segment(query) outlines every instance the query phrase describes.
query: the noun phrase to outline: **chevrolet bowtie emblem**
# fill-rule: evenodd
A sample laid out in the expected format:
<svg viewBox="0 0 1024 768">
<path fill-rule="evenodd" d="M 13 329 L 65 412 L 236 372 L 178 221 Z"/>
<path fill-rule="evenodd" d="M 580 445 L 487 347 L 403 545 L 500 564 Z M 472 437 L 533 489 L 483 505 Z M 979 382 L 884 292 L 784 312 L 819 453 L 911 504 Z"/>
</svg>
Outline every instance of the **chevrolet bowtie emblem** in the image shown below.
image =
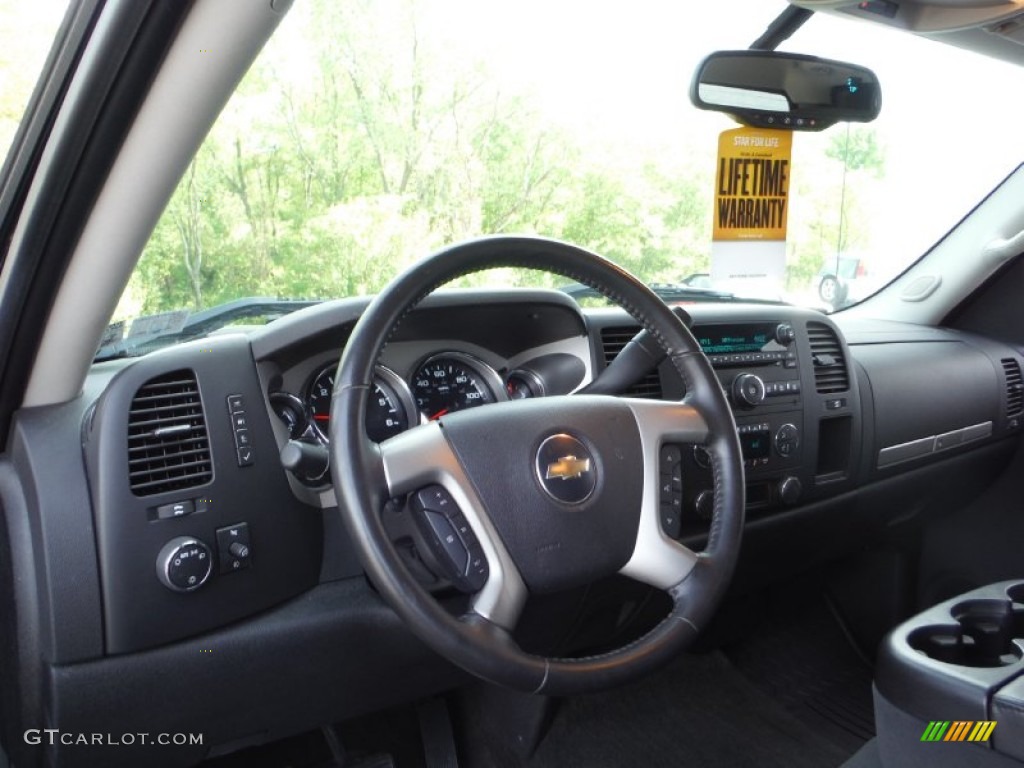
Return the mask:
<svg viewBox="0 0 1024 768">
<path fill-rule="evenodd" d="M 578 478 L 591 471 L 591 461 L 589 458 L 579 459 L 573 455 L 569 455 L 560 458 L 556 461 L 548 464 L 545 476 L 546 480 L 555 479 L 569 480 Z"/>
</svg>

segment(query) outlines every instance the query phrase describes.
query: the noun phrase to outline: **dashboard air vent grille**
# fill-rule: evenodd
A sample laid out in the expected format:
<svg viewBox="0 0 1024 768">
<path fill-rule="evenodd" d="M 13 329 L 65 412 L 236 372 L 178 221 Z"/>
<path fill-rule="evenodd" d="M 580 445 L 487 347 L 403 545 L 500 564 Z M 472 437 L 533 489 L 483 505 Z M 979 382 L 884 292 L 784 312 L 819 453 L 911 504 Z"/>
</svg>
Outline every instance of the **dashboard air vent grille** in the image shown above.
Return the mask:
<svg viewBox="0 0 1024 768">
<path fill-rule="evenodd" d="M 203 485 L 212 479 L 212 463 L 206 423 L 195 374 L 190 370 L 179 370 L 150 380 L 140 387 L 131 403 L 128 422 L 128 455 L 130 488 L 136 496 L 146 496 Z"/>
<path fill-rule="evenodd" d="M 822 323 L 808 322 L 807 327 L 813 362 L 816 391 L 820 394 L 829 394 L 847 391 L 849 387 L 849 376 L 847 367 L 839 340 L 832 328 Z"/>
<path fill-rule="evenodd" d="M 1019 363 L 1015 358 L 1003 358 L 1001 362 L 1005 375 L 1007 398 L 1007 417 L 1016 416 L 1024 412 L 1024 381 Z"/>
<path fill-rule="evenodd" d="M 601 330 L 602 345 L 605 365 L 608 365 L 640 330 L 638 326 L 632 327 L 606 327 Z M 660 399 L 662 395 L 662 386 L 658 370 L 653 370 L 622 393 L 627 396 L 652 399 Z"/>
</svg>

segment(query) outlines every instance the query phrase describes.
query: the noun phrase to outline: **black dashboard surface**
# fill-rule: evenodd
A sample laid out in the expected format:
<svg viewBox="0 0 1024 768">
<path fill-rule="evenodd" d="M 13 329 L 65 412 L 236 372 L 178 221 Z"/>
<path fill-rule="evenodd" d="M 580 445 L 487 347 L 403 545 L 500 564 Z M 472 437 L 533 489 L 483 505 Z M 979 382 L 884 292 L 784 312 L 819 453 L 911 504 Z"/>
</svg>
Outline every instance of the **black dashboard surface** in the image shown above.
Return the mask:
<svg viewBox="0 0 1024 768">
<path fill-rule="evenodd" d="M 23 698 L 46 711 L 86 718 L 97 674 L 131 669 L 127 684 L 105 706 L 125 708 L 127 729 L 159 680 L 178 674 L 181 698 L 199 680 L 213 700 L 206 712 L 243 707 L 247 664 L 269 664 L 311 692 L 306 701 L 288 701 L 288 717 L 271 704 L 259 719 L 270 733 L 274 722 L 321 722 L 359 710 L 359 695 L 380 706 L 380 681 L 391 681 L 396 702 L 451 684 L 459 675 L 424 650 L 392 619 L 368 586 L 343 530 L 327 477 L 301 477 L 282 468 L 280 454 L 292 439 L 322 448 L 323 433 L 312 429 L 324 403 L 309 405 L 317 377 L 331 371 L 366 301 L 344 299 L 301 310 L 260 329 L 219 334 L 142 357 L 96 365 L 80 399 L 61 406 L 20 413 L 0 489 L 5 509 L 29 509 L 24 526 L 7 519 L 6 540 L 33 579 L 19 585 L 20 602 L 4 610 L 37 612 L 24 636 L 8 640 L 12 659 L 45 650 L 43 674 L 24 681 Z M 1019 353 L 1007 345 L 974 334 L 891 324 L 850 324 L 795 306 L 692 304 L 685 308 L 730 399 L 746 460 L 748 524 L 736 586 L 766 583 L 843 552 L 908 510 L 926 510 L 981 487 L 1009 459 L 1024 409 Z M 435 375 L 456 407 L 494 407 L 512 397 L 567 395 L 597 377 L 640 328 L 625 312 L 613 309 L 582 309 L 558 291 L 436 293 L 405 319 L 380 357 L 409 429 L 439 412 L 415 394 L 422 374 Z M 661 519 L 665 533 L 699 549 L 707 530 L 708 494 L 714 487 L 698 446 L 685 446 L 681 490 Z M 638 373 L 624 396 L 680 398 L 683 383 L 664 365 Z M 319 671 L 304 664 L 301 648 L 373 648 L 329 660 Z M 205 647 L 219 648 L 224 662 L 215 672 L 197 670 L 190 655 Z M 217 739 L 242 738 L 252 721 L 221 719 Z M 337 685 L 351 684 L 351 696 L 339 700 L 319 685 L 324 674 Z M 296 426 L 282 412 L 285 401 L 307 422 Z M 460 599 L 441 584 L 441 600 Z M 953 488 L 951 466 L 965 470 Z M 455 366 L 432 365 L 440 356 Z"/>
<path fill-rule="evenodd" d="M 291 440 L 326 457 L 332 370 L 366 301 L 345 300 L 308 307 L 247 335 L 227 333 L 153 354 L 129 364 L 106 385 L 89 419 L 85 443 L 99 558 L 106 654 L 129 652 L 196 635 L 272 606 L 325 582 L 361 573 L 336 519 L 334 495 L 324 463 L 316 473 L 283 470 L 279 455 Z M 746 461 L 748 518 L 756 523 L 849 493 L 870 481 L 983 445 L 1017 428 L 1005 402 L 1013 353 L 993 343 L 939 329 L 859 328 L 852 347 L 838 325 L 821 313 L 782 305 L 699 304 L 689 306 L 694 330 L 729 396 Z M 455 410 L 519 398 L 570 394 L 594 379 L 640 328 L 624 311 L 581 308 L 559 291 L 452 291 L 431 296 L 401 323 L 380 356 L 373 409 L 381 439 Z M 202 433 L 199 453 L 208 474 L 176 480 L 177 464 L 194 459 L 195 444 L 160 438 L 155 447 L 135 447 L 131 421 L 148 391 L 169 379 L 189 379 Z M 664 533 L 698 545 L 707 528 L 713 482 L 699 446 L 684 447 L 682 489 L 664 500 Z M 680 398 L 686 393 L 668 365 L 638 373 L 625 396 Z M 232 555 L 228 536 L 241 536 L 245 557 Z M 133 452 L 158 453 L 155 470 Z M 140 470 L 149 484 L 134 485 Z"/>
</svg>

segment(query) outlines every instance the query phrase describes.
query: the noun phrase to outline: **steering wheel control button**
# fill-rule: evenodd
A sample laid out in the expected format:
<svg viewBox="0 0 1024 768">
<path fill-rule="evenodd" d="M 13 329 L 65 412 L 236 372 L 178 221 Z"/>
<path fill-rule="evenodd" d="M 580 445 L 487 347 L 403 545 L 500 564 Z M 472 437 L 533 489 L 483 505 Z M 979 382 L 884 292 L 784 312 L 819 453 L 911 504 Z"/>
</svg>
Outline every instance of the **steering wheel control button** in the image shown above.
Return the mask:
<svg viewBox="0 0 1024 768">
<path fill-rule="evenodd" d="M 442 486 L 430 486 L 419 491 L 411 498 L 414 517 L 443 577 L 463 592 L 475 592 L 483 587 L 489 574 L 488 566 L 479 542 L 461 511 L 448 492 Z"/>
<path fill-rule="evenodd" d="M 665 445 L 661 447 L 660 458 L 660 469 L 662 473 L 671 471 L 673 467 L 681 465 L 682 459 L 682 452 L 679 446 L 675 445 Z"/>
<path fill-rule="evenodd" d="M 447 517 L 440 513 L 430 510 L 424 510 L 423 516 L 432 535 L 429 540 L 433 544 L 439 544 L 440 548 L 434 553 L 445 560 L 451 571 L 458 576 L 463 576 L 468 568 L 469 554 L 462 540 Z"/>
<path fill-rule="evenodd" d="M 778 454 L 785 458 L 791 457 L 799 446 L 800 438 L 799 431 L 795 425 L 788 423 L 780 427 L 776 433 L 774 439 L 775 448 Z"/>
<path fill-rule="evenodd" d="M 417 493 L 416 499 L 424 510 L 431 510 L 446 515 L 451 511 L 457 511 L 458 507 L 446 489 L 441 486 L 436 485 L 423 489 Z"/>
<path fill-rule="evenodd" d="M 200 539 L 184 536 L 171 539 L 160 551 L 157 557 L 156 568 L 158 578 L 167 588 L 177 592 L 192 592 L 207 582 L 212 571 L 212 555 L 210 549 Z"/>
<path fill-rule="evenodd" d="M 589 450 L 582 442 L 568 434 L 555 434 L 542 441 L 535 458 L 536 475 L 544 492 L 553 499 L 562 503 L 572 505 L 582 504 L 594 493 L 598 482 L 596 461 Z"/>
<path fill-rule="evenodd" d="M 476 592 L 483 588 L 489 575 L 489 569 L 480 544 L 468 523 L 460 512 L 450 518 L 453 525 L 461 537 L 469 555 L 469 561 L 465 574 L 465 587 L 471 592 Z"/>
<path fill-rule="evenodd" d="M 681 533 L 681 511 L 673 506 L 662 503 L 660 506 L 660 519 L 662 528 L 665 534 L 671 538 L 678 538 Z"/>
<path fill-rule="evenodd" d="M 660 521 L 664 533 L 671 538 L 678 538 L 681 532 L 681 523 L 683 500 L 682 448 L 678 445 L 666 444 L 660 448 L 659 497 Z"/>
<path fill-rule="evenodd" d="M 159 506 L 156 509 L 156 517 L 159 519 L 171 519 L 185 516 L 191 514 L 195 511 L 195 506 L 193 500 L 183 500 L 185 501 L 176 502 Z"/>
<path fill-rule="evenodd" d="M 252 553 L 248 523 L 244 522 L 218 529 L 216 535 L 220 573 L 230 573 L 250 568 Z"/>
</svg>

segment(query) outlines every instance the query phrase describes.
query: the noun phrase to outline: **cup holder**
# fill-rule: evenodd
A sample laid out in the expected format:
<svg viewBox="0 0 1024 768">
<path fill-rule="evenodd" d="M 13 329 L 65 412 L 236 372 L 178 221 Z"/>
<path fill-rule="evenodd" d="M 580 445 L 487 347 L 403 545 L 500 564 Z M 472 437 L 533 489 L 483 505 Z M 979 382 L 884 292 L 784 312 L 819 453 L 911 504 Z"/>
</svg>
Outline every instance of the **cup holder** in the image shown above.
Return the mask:
<svg viewBox="0 0 1024 768">
<path fill-rule="evenodd" d="M 1024 654 L 1013 640 L 1018 639 L 1024 640 L 1024 610 L 1015 610 L 1010 600 L 978 599 L 956 604 L 951 610 L 954 625 L 936 625 L 921 627 L 911 632 L 907 639 L 911 647 L 930 658 L 947 663 L 976 668 L 990 668 L 1007 666 L 1020 661 Z M 1024 603 L 1024 583 L 1010 588 L 1008 592 L 1011 601 Z"/>
</svg>

